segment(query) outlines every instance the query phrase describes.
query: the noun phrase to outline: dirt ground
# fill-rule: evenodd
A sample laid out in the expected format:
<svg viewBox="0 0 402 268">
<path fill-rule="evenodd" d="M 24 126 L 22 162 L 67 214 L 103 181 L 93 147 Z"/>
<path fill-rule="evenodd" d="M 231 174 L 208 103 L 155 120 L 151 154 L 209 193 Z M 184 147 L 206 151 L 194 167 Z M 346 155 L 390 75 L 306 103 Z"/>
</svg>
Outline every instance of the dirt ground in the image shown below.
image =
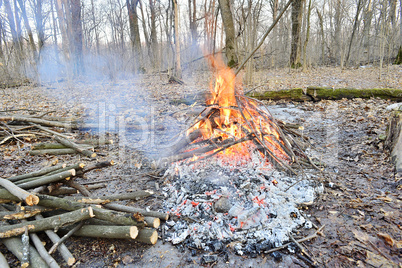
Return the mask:
<svg viewBox="0 0 402 268">
<path fill-rule="evenodd" d="M 392 101 L 373 99 L 367 100 L 356 99 L 348 100 L 298 103 L 284 102 L 267 102 L 271 107 L 298 111 L 295 115 L 282 120 L 302 125 L 306 135 L 310 137 L 315 157 L 326 164 L 321 178 L 326 187 L 324 192 L 313 205 L 303 208 L 306 216 L 318 227 L 325 225 L 320 236 L 302 244 L 318 267 L 401 267 L 402 257 L 401 182 L 389 160 L 389 153 L 383 150 L 383 142 L 380 138 L 385 132 L 390 112 L 385 109 Z M 113 159 L 117 164 L 111 168 L 93 171 L 84 178 L 77 178 L 80 183 L 106 181 L 108 187 L 94 191 L 95 196 L 144 189 L 156 190 L 166 182 L 157 174 L 146 176 L 153 171 L 153 159 L 157 156 L 162 145 L 191 122 L 200 107 L 193 96 L 208 90 L 210 74 L 205 72 L 184 76 L 185 85 L 168 84 L 166 76 L 146 75 L 114 81 L 90 81 L 86 79 L 47 84 L 35 87 L 29 86 L 0 90 L 0 113 L 27 114 L 39 114 L 50 112 L 47 116 L 98 118 L 101 111 L 110 117 L 122 113 L 126 122 L 143 121 L 150 126 L 143 134 L 149 138 L 153 135 L 158 137 L 152 141 L 156 149 L 152 149 L 147 139 L 131 141 L 129 135 L 125 143 L 112 131 L 118 128 L 109 127 L 110 137 L 118 141 L 113 145 L 102 146 L 97 152 L 100 160 Z M 75 267 L 201 267 L 201 257 L 209 253 L 199 251 L 193 256 L 188 249 L 159 241 L 154 247 L 124 240 L 93 239 L 72 237 L 66 244 L 78 261 Z M 368 66 L 359 69 L 319 68 L 305 73 L 283 69 L 260 72 L 255 75 L 255 83 L 246 87 L 261 91 L 313 86 L 364 88 L 402 88 L 402 66 L 390 66 L 380 70 L 375 67 Z M 87 159 L 75 155 L 57 156 L 28 156 L 29 148 L 36 142 L 49 141 L 49 138 L 36 137 L 16 142 L 8 142 L 0 145 L 0 178 L 30 172 L 55 163 L 74 163 L 81 161 L 89 163 Z M 228 246 L 229 259 L 226 263 L 221 253 L 217 263 L 205 266 L 224 267 L 309 267 L 313 265 L 299 253 L 290 253 L 287 249 L 281 250 L 281 257 L 264 254 L 255 258 L 235 255 Z M 128 205 L 160 209 L 164 196 L 156 195 Z M 14 268 L 20 262 L 1 244 L 0 248 Z M 300 232 L 296 238 L 306 237 L 315 230 Z M 311 118 L 311 112 L 318 112 L 322 121 Z M 56 252 L 55 257 L 63 267 L 68 267 Z M 178 103 L 174 100 L 188 98 L 188 103 Z M 77 137 L 88 136 L 88 132 L 76 133 Z M 87 107 L 96 107 L 97 113 Z"/>
</svg>

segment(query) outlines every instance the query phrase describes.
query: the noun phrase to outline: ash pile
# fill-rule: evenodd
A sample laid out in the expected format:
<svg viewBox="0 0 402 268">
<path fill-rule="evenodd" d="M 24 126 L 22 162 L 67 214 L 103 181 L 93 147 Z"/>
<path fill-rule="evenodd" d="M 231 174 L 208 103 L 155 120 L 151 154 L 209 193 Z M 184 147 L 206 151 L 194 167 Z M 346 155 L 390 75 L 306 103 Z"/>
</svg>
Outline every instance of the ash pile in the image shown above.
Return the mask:
<svg viewBox="0 0 402 268">
<path fill-rule="evenodd" d="M 218 156 L 205 161 L 192 163 L 182 162 L 172 164 L 165 173 L 170 182 L 162 189 L 165 196 L 164 209 L 173 216 L 176 220 L 167 221 L 163 228 L 165 241 L 171 241 L 174 245 L 185 246 L 193 250 L 198 249 L 214 252 L 221 252 L 229 245 L 237 255 L 254 255 L 264 253 L 273 248 L 279 247 L 290 240 L 289 233 L 298 228 L 311 228 L 312 224 L 298 208 L 302 204 L 311 205 L 317 195 L 323 191 L 323 186 L 315 180 L 314 175 L 294 176 L 289 176 L 282 172 L 276 170 L 262 159 L 259 153 L 252 153 L 251 161 L 241 163 L 235 160 L 231 161 Z"/>
</svg>

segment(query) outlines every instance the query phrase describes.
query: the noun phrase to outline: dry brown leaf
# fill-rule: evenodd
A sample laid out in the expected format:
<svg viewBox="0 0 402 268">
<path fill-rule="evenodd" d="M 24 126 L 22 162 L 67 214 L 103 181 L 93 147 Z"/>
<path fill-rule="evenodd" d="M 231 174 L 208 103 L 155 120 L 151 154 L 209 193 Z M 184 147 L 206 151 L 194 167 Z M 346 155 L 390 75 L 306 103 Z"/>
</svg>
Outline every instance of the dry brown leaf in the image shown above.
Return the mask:
<svg viewBox="0 0 402 268">
<path fill-rule="evenodd" d="M 390 245 L 392 247 L 394 246 L 395 242 L 393 238 L 388 234 L 380 232 L 376 234 L 378 235 L 376 236 L 378 236 L 384 240 L 386 244 Z"/>
<path fill-rule="evenodd" d="M 381 268 L 390 267 L 397 267 L 395 264 L 384 257 L 378 254 L 376 254 L 370 251 L 366 251 L 366 262 L 371 265 L 375 267 L 383 267 Z"/>
<path fill-rule="evenodd" d="M 389 203 L 393 202 L 393 199 L 388 196 L 383 197 L 385 196 L 378 196 L 377 199 L 381 200 L 387 203 Z"/>
</svg>

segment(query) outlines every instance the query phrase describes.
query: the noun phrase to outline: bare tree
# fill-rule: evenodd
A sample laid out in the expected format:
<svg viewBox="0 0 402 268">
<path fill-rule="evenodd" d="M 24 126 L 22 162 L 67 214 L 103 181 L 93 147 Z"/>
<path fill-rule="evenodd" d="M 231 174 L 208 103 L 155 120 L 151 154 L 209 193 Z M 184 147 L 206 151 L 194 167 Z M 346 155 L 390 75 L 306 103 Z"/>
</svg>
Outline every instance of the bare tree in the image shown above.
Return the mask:
<svg viewBox="0 0 402 268">
<path fill-rule="evenodd" d="M 304 0 L 294 0 L 292 3 L 292 15 L 291 13 L 292 21 L 292 38 L 291 45 L 290 62 L 290 66 L 293 68 L 297 68 L 301 66 L 300 56 L 301 50 L 301 37 L 300 39 L 303 14 L 303 8 Z"/>
<path fill-rule="evenodd" d="M 142 63 L 142 56 L 141 45 L 139 27 L 137 9 L 137 7 L 139 0 L 126 0 L 126 3 L 128 11 L 130 30 L 130 38 L 132 46 L 134 57 L 134 64 L 139 61 L 139 66 L 136 67 L 136 72 L 143 68 Z"/>
<path fill-rule="evenodd" d="M 175 35 L 174 33 L 175 41 L 175 69 L 174 67 L 175 72 L 174 75 L 176 78 L 181 80 L 182 78 L 181 59 L 180 60 L 181 55 L 180 48 L 180 42 L 179 23 L 179 9 L 178 2 L 177 0 L 173 0 L 174 12 L 174 29 Z"/>
<path fill-rule="evenodd" d="M 229 0 L 219 0 L 219 3 L 221 11 L 222 19 L 225 31 L 225 45 L 226 57 L 228 61 L 227 65 L 231 68 L 237 66 L 238 62 L 237 49 L 236 50 L 235 37 L 235 30 L 231 8 L 231 1 Z"/>
<path fill-rule="evenodd" d="M 22 0 L 17 0 L 21 10 L 21 14 L 23 19 L 25 28 L 26 28 L 29 39 L 29 43 L 31 47 L 33 55 L 34 61 L 35 63 L 38 59 L 38 54 L 35 42 L 33 36 L 33 35 L 26 12 L 26 9 L 24 4 Z M 34 64 L 35 66 L 33 67 L 36 67 L 36 64 Z"/>
<path fill-rule="evenodd" d="M 351 34 L 349 46 L 346 58 L 346 63 L 347 65 L 349 60 L 350 54 L 350 53 L 352 46 L 354 35 L 355 37 L 356 30 L 359 24 L 359 17 L 362 5 L 362 0 L 359 0 L 358 2 L 357 9 L 353 26 L 353 29 Z"/>
</svg>

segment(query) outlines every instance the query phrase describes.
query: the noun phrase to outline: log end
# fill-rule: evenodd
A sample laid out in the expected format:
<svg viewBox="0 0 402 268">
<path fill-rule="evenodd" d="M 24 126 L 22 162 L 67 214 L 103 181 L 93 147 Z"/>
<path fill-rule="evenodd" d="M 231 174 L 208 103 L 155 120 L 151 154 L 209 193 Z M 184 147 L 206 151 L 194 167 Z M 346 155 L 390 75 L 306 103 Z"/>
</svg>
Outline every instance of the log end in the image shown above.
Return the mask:
<svg viewBox="0 0 402 268">
<path fill-rule="evenodd" d="M 32 195 L 32 194 L 28 196 L 25 200 L 26 204 L 30 206 L 37 205 L 39 202 L 39 197 L 35 196 L 37 195 Z"/>
<path fill-rule="evenodd" d="M 158 228 L 160 225 L 160 220 L 159 218 L 151 217 L 145 217 L 144 220 L 146 222 L 147 226 L 154 228 Z"/>
<path fill-rule="evenodd" d="M 92 158 L 96 158 L 97 154 L 95 153 L 93 153 L 89 156 Z"/>
<path fill-rule="evenodd" d="M 86 208 L 88 209 L 89 214 L 92 219 L 95 215 L 93 211 L 93 208 L 91 207 Z"/>
<path fill-rule="evenodd" d="M 73 176 L 77 175 L 76 174 L 76 170 L 75 169 L 72 169 L 68 170 L 71 174 Z"/>
<path fill-rule="evenodd" d="M 132 226 L 130 227 L 130 231 L 129 235 L 130 233 L 130 238 L 135 239 L 138 235 L 138 230 L 137 226 Z"/>
<path fill-rule="evenodd" d="M 152 235 L 151 234 L 150 240 L 149 238 L 151 244 L 153 245 L 156 244 L 158 237 L 158 235 L 156 229 Z"/>
<path fill-rule="evenodd" d="M 83 163 L 79 163 L 78 166 L 81 170 L 82 169 L 85 167 L 85 164 Z"/>
<path fill-rule="evenodd" d="M 68 266 L 72 266 L 76 261 L 77 260 L 73 257 L 69 257 L 67 261 Z"/>
</svg>

